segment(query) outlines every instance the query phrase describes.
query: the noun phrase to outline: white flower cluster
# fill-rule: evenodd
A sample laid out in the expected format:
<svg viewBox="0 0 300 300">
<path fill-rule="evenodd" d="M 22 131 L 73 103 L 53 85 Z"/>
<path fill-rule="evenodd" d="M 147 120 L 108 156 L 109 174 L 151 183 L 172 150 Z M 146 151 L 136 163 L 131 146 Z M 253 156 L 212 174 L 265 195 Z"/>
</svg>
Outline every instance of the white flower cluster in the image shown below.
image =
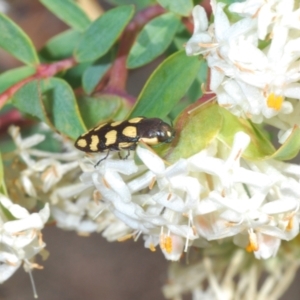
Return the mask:
<svg viewBox="0 0 300 300">
<path fill-rule="evenodd" d="M 18 202 L 33 207 L 37 200 L 50 204 L 51 216 L 56 222 L 57 226 L 64 229 L 75 230 L 82 235 L 86 235 L 92 232 L 98 232 L 103 231 L 102 235 L 110 241 L 116 240 L 121 237 L 123 237 L 131 230 L 126 225 L 115 217 L 112 213 L 105 209 L 105 205 L 99 201 L 99 195 L 95 192 L 93 188 L 87 189 L 86 185 L 80 182 L 79 177 L 81 173 L 78 161 L 83 158 L 83 153 L 75 149 L 73 145 L 65 141 L 60 141 L 65 149 L 63 153 L 47 152 L 33 148 L 44 140 L 46 135 L 40 134 L 35 134 L 26 138 L 21 137 L 19 128 L 13 126 L 8 130 L 17 147 L 15 154 L 23 160 L 21 165 L 16 164 L 6 173 L 16 173 L 17 177 L 7 181 L 15 182 L 12 186 L 8 186 L 10 192 L 14 195 L 18 195 Z M 60 139 L 59 135 L 54 138 Z M 104 212 L 99 215 L 100 210 Z"/>
<path fill-rule="evenodd" d="M 214 18 L 213 24 L 209 24 L 205 10 L 200 6 L 196 6 L 193 11 L 194 25 L 194 31 L 193 35 L 186 45 L 186 55 L 195 55 L 202 54 L 210 69 L 210 82 L 209 87 L 217 96 L 217 100 L 220 105 L 228 109 L 237 116 L 247 117 L 258 123 L 264 121 L 273 125 L 285 132 L 295 125 L 300 125 L 299 113 L 300 109 L 299 101 L 300 97 L 300 67 L 299 63 L 300 53 L 300 10 L 296 4 L 297 1 L 291 0 L 282 1 L 278 0 L 249 0 L 239 3 L 233 3 L 227 7 L 227 14 L 224 10 L 226 4 L 212 0 L 211 2 Z"/>
<path fill-rule="evenodd" d="M 270 160 L 264 162 L 254 163 L 240 158 L 250 139 L 245 133 L 239 132 L 235 137 L 233 146 L 230 152 L 216 140 L 206 149 L 187 159 L 181 159 L 170 166 L 154 153 L 138 145 L 136 153 L 142 164 L 137 166 L 132 157 L 126 160 L 115 159 L 113 153 L 95 169 L 96 162 L 106 154 L 97 155 L 96 159 L 82 164 L 83 172 L 81 179 L 88 189 L 95 188 L 102 203 L 101 210 L 104 206 L 130 228 L 134 237 L 143 234 L 146 247 L 152 250 L 159 244 L 167 259 L 178 260 L 184 251 L 191 245 L 199 247 L 205 247 L 209 245 L 208 241 L 231 238 L 234 243 L 254 253 L 257 258 L 267 258 L 275 256 L 282 240 L 291 240 L 299 233 L 298 211 L 300 202 L 300 167 Z"/>
<path fill-rule="evenodd" d="M 13 204 L 11 200 L 0 193 L 0 283 L 2 283 L 14 274 L 13 273 L 20 267 L 23 261 L 25 267 L 29 270 L 33 268 L 38 268 L 38 265 L 30 260 L 45 247 L 45 243 L 42 240 L 41 229 L 43 229 L 44 225 L 48 220 L 50 213 L 49 205 L 47 204 L 37 213 L 30 213 L 24 208 L 17 204 Z"/>
<path fill-rule="evenodd" d="M 254 253 L 255 257 L 265 259 L 276 256 L 282 240 L 289 241 L 299 233 L 300 178 L 300 166 L 271 160 L 252 162 L 241 158 L 250 141 L 249 136 L 242 132 L 236 133 L 231 150 L 216 139 L 204 150 L 186 159 L 181 159 L 170 165 L 150 150 L 141 146 L 137 147 L 135 161 L 133 152 L 127 160 L 120 160 L 117 153 L 112 153 L 95 168 L 95 164 L 107 154 L 100 153 L 91 158 L 82 158 L 82 154 L 70 146 L 65 153 L 48 153 L 31 148 L 43 139 L 41 135 L 34 135 L 30 138 L 22 139 L 17 128 L 12 128 L 10 131 L 17 145 L 17 153 L 23 160 L 26 166 L 20 173 L 21 182 L 28 198 L 35 198 L 50 203 L 52 216 L 61 228 L 76 230 L 81 233 L 100 232 L 110 241 L 143 236 L 146 247 L 153 251 L 159 246 L 168 260 L 179 260 L 183 253 L 191 246 L 203 248 L 210 247 L 214 240 L 220 243 L 227 241 Z M 81 162 L 60 162 L 75 159 Z"/>
</svg>

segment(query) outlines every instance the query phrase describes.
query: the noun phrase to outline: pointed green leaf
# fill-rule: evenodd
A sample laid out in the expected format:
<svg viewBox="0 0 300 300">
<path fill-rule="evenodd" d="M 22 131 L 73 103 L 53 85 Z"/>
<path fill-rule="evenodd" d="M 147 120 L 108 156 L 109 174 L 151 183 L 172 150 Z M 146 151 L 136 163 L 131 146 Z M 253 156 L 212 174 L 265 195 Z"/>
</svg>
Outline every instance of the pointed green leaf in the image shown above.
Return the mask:
<svg viewBox="0 0 300 300">
<path fill-rule="evenodd" d="M 26 64 L 35 65 L 39 63 L 39 60 L 35 49 L 32 42 L 29 38 L 23 31 L 22 29 L 18 27 L 15 23 L 3 14 L 0 13 L 0 47 L 2 48 L 15 57 Z"/>
<path fill-rule="evenodd" d="M 171 43 L 178 27 L 180 23 L 179 18 L 172 13 L 167 13 L 162 15 L 155 18 L 145 25 L 142 30 L 139 34 L 133 46 L 130 51 L 127 61 L 128 68 L 136 68 L 146 64 L 150 62 L 163 53 Z"/>
<path fill-rule="evenodd" d="M 192 10 L 194 5 L 192 0 L 157 0 L 157 1 L 161 6 L 170 11 L 177 14 L 184 16 L 189 16 Z"/>
<path fill-rule="evenodd" d="M 112 95 L 102 95 L 97 97 L 80 97 L 77 101 L 81 115 L 87 128 L 91 128 L 102 122 L 110 120 L 114 120 L 116 115 L 122 106 L 122 98 Z"/>
<path fill-rule="evenodd" d="M 110 10 L 101 16 L 91 24 L 87 30 L 83 34 L 75 51 L 75 57 L 78 62 L 90 61 L 94 61 L 105 54 L 112 46 L 121 34 L 123 30 L 126 26 L 132 17 L 134 12 L 133 6 L 130 5 L 126 6 L 121 6 Z"/>
<path fill-rule="evenodd" d="M 82 77 L 85 72 L 92 64 L 92 62 L 82 62 L 84 63 L 80 63 L 69 69 L 63 74 L 62 73 L 62 77 L 73 89 L 80 88 L 81 88 L 82 82 Z"/>
<path fill-rule="evenodd" d="M 145 8 L 151 5 L 156 3 L 156 0 L 106 0 L 106 2 L 108 2 L 114 5 L 115 6 L 117 6 L 129 4 L 134 5 L 137 11 L 141 11 L 140 10 Z"/>
<path fill-rule="evenodd" d="M 82 34 L 80 32 L 73 30 L 75 29 L 71 29 L 63 32 L 57 35 L 50 39 L 44 47 L 39 53 L 44 59 L 52 61 L 70 57 L 71 56 L 73 55 L 74 48 L 76 47 L 80 38 Z"/>
<path fill-rule="evenodd" d="M 82 79 L 82 85 L 86 93 L 89 94 L 93 91 L 106 73 L 109 69 L 112 64 L 112 59 L 113 53 L 112 55 L 111 51 L 104 56 L 98 61 L 93 65 L 87 68 L 83 74 Z"/>
<path fill-rule="evenodd" d="M 56 78 L 52 78 L 50 79 L 32 81 L 21 88 L 12 98 L 12 103 L 21 111 L 36 117 L 61 133 L 74 139 L 87 130 L 81 117 L 73 91 L 69 85 L 64 80 Z"/>
<path fill-rule="evenodd" d="M 199 58 L 186 56 L 185 51 L 179 51 L 167 58 L 153 73 L 148 80 L 140 94 L 136 104 L 131 112 L 130 117 L 138 116 L 157 117 L 163 118 L 171 111 L 174 106 L 185 94 L 196 77 L 200 66 L 200 62 Z"/>
<path fill-rule="evenodd" d="M 91 22 L 88 17 L 85 13 L 74 1 L 70 0 L 40 0 L 41 4 L 42 3 L 59 18 L 67 24 L 76 29 L 80 31 L 84 31 L 90 24 Z"/>
<path fill-rule="evenodd" d="M 7 89 L 13 85 L 35 73 L 36 71 L 37 70 L 33 67 L 29 66 L 25 66 L 21 67 L 9 70 L 1 74 L 0 75 L 0 93 L 4 92 Z"/>
<path fill-rule="evenodd" d="M 43 94 L 45 97 L 43 101 L 45 105 L 47 113 L 52 123 L 57 130 L 61 133 L 73 139 L 75 139 L 81 134 L 86 131 L 86 128 L 81 117 L 77 103 L 73 91 L 69 85 L 64 80 L 56 78 L 51 78 L 43 81 Z"/>
<path fill-rule="evenodd" d="M 271 155 L 275 152 L 275 148 L 269 140 L 265 135 L 259 128 L 255 126 L 249 121 L 245 119 L 239 118 L 232 114 L 227 110 L 225 108 L 219 107 L 219 111 L 223 118 L 223 123 L 222 128 L 218 136 L 218 139 L 230 147 L 232 146 L 233 142 L 234 136 L 237 132 L 242 131 L 249 135 L 251 139 L 251 141 L 249 145 L 243 153 L 243 157 L 251 160 L 255 160 L 264 159 Z"/>
<path fill-rule="evenodd" d="M 286 141 L 282 145 L 272 156 L 272 158 L 279 160 L 289 160 L 293 158 L 299 153 L 300 147 L 300 129 L 297 127 L 295 127 L 290 135 Z"/>
<path fill-rule="evenodd" d="M 219 106 L 214 103 L 208 102 L 191 111 L 190 113 L 183 113 L 178 119 L 175 130 L 176 134 L 175 138 L 171 146 L 175 147 L 172 152 L 167 159 L 173 162 L 181 158 L 187 158 L 199 152 L 207 147 L 212 140 L 216 138 L 220 131 L 222 127 L 223 122 L 223 118 L 219 111 Z"/>
<path fill-rule="evenodd" d="M 49 125 L 50 123 L 47 117 L 45 109 L 43 105 L 42 98 L 42 90 L 41 81 L 35 80 L 30 82 L 25 85 L 15 93 L 12 97 L 12 101 L 13 105 L 17 107 L 21 112 L 26 113 L 38 118 Z"/>
</svg>

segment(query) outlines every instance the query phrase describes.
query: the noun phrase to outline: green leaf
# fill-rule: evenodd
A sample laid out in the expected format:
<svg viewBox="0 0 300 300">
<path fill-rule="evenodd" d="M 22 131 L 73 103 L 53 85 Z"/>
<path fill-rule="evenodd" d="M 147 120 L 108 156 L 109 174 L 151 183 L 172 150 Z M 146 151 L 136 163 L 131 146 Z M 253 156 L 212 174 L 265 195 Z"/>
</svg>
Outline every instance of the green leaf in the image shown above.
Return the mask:
<svg viewBox="0 0 300 300">
<path fill-rule="evenodd" d="M 25 85 L 15 93 L 12 97 L 12 101 L 13 105 L 17 107 L 21 112 L 26 113 L 38 118 L 46 123 L 50 126 L 50 122 L 47 116 L 42 100 L 41 101 L 42 95 L 42 90 L 41 81 L 35 80 L 30 82 Z"/>
<path fill-rule="evenodd" d="M 157 1 L 161 6 L 170 11 L 183 16 L 189 16 L 193 8 L 193 1 L 191 0 L 157 0 Z"/>
<path fill-rule="evenodd" d="M 175 161 L 182 157 L 187 158 L 199 152 L 204 149 L 216 138 L 230 149 L 233 144 L 235 134 L 241 131 L 249 135 L 251 139 L 250 143 L 243 153 L 242 157 L 251 160 L 262 160 L 271 158 L 282 159 L 288 159 L 293 157 L 298 153 L 300 146 L 300 129 L 296 128 L 297 132 L 293 133 L 286 145 L 277 151 L 261 129 L 246 119 L 239 118 L 232 114 L 224 108 L 220 107 L 215 103 L 208 102 L 196 108 L 184 111 L 179 117 L 176 123 L 176 135 L 171 145 L 171 149 L 166 157 L 171 161 Z"/>
<path fill-rule="evenodd" d="M 282 145 L 272 156 L 272 158 L 279 160 L 289 160 L 295 157 L 296 157 L 299 152 L 300 148 L 300 129 L 297 127 L 295 127 L 290 135 L 286 141 Z"/>
<path fill-rule="evenodd" d="M 166 59 L 153 73 L 148 80 L 140 94 L 138 99 L 129 117 L 142 116 L 164 118 L 172 109 L 175 105 L 185 94 L 191 85 L 197 75 L 201 63 L 197 57 L 190 57 L 186 56 L 185 51 L 179 51 Z"/>
<path fill-rule="evenodd" d="M 118 38 L 132 17 L 134 12 L 133 6 L 130 5 L 126 6 L 121 6 L 110 10 L 101 16 L 92 23 L 88 29 L 84 32 L 82 37 L 79 42 L 78 46 L 75 50 L 75 57 L 78 62 L 94 61 L 104 55 L 108 51 Z"/>
<path fill-rule="evenodd" d="M 181 50 L 184 49 L 184 46 L 190 38 L 191 36 L 191 34 L 181 22 L 173 40 L 175 46 L 177 50 Z"/>
<path fill-rule="evenodd" d="M 85 124 L 87 128 L 91 128 L 96 126 L 98 124 L 110 120 L 115 120 L 115 116 L 122 107 L 122 98 L 112 95 L 102 95 L 97 97 L 80 97 L 77 101 L 79 109 Z"/>
<path fill-rule="evenodd" d="M 21 111 L 36 117 L 45 122 L 50 126 L 66 136 L 76 139 L 81 134 L 87 130 L 80 115 L 73 91 L 69 85 L 64 80 L 56 78 L 50 78 L 52 79 L 36 80 L 31 82 L 22 87 L 12 98 L 12 103 Z"/>
<path fill-rule="evenodd" d="M 86 128 L 81 117 L 77 103 L 72 89 L 64 80 L 56 78 L 51 78 L 43 81 L 43 94 L 45 97 L 44 102 L 46 109 L 48 115 L 52 123 L 57 130 L 61 133 L 73 139 L 75 139 L 84 132 L 86 131 Z"/>
<path fill-rule="evenodd" d="M 93 91 L 106 73 L 108 71 L 112 64 L 112 59 L 113 55 L 110 51 L 108 54 L 104 56 L 98 61 L 93 65 L 87 68 L 83 74 L 82 79 L 82 84 L 83 88 L 87 94 L 89 94 L 93 92 Z"/>
<path fill-rule="evenodd" d="M 4 176 L 4 172 L 2 158 L 0 153 L 0 194 L 7 196 L 7 189 L 5 183 Z"/>
<path fill-rule="evenodd" d="M 191 111 L 190 113 L 184 112 L 178 119 L 175 130 L 176 134 L 175 138 L 171 145 L 174 146 L 173 151 L 168 158 L 169 160 L 174 162 L 181 158 L 187 158 L 199 152 L 207 147 L 212 140 L 216 138 L 220 131 L 223 123 L 223 119 L 221 114 L 219 112 L 219 106 L 213 103 L 209 102 Z"/>
<path fill-rule="evenodd" d="M 145 8 L 151 5 L 156 3 L 156 0 L 105 0 L 108 2 L 116 6 L 124 5 L 129 4 L 134 5 L 137 11 L 141 11 L 140 10 Z"/>
<path fill-rule="evenodd" d="M 26 64 L 33 65 L 37 65 L 39 62 L 37 54 L 32 42 L 29 38 L 23 31 L 21 28 L 20 28 L 6 16 L 0 13 L 0 47 L 2 48 L 15 57 Z"/>
<path fill-rule="evenodd" d="M 42 57 L 43 58 L 50 61 L 64 59 L 62 58 L 67 58 L 73 55 L 74 48 L 76 47 L 80 38 L 82 34 L 79 32 L 72 29 L 64 31 L 60 34 L 57 35 L 50 39 L 44 47 L 39 53 Z"/>
<path fill-rule="evenodd" d="M 21 67 L 9 70 L 1 74 L 0 75 L 0 93 L 4 92 L 7 89 L 13 85 L 28 77 L 36 72 L 36 68 L 29 66 L 24 66 L 22 67 Z"/>
<path fill-rule="evenodd" d="M 145 25 L 141 32 L 139 34 L 133 46 L 130 51 L 127 61 L 128 68 L 136 68 L 146 64 L 150 62 L 163 53 L 171 43 L 173 38 L 180 23 L 179 18 L 172 13 L 167 13 L 162 15 L 155 18 Z"/>
<path fill-rule="evenodd" d="M 240 131 L 244 132 L 250 136 L 251 140 L 250 144 L 244 151 L 242 156 L 247 159 L 256 160 L 265 159 L 270 156 L 275 152 L 275 148 L 269 140 L 265 135 L 259 128 L 255 126 L 249 121 L 245 119 L 239 118 L 232 114 L 227 110 L 225 108 L 219 107 L 219 111 L 223 118 L 223 123 L 222 128 L 217 138 L 224 143 L 229 147 L 231 147 L 233 143 L 234 135 Z"/>
<path fill-rule="evenodd" d="M 88 17 L 85 13 L 74 1 L 70 0 L 40 0 L 41 4 L 42 3 L 59 18 L 67 24 L 76 29 L 80 31 L 84 31 L 90 24 L 91 22 Z"/>
<path fill-rule="evenodd" d="M 92 64 L 92 62 L 83 62 L 85 63 L 80 63 L 73 67 L 67 70 L 62 76 L 63 79 L 68 82 L 68 83 L 73 89 L 81 87 L 82 83 L 82 77 L 85 72 Z"/>
</svg>

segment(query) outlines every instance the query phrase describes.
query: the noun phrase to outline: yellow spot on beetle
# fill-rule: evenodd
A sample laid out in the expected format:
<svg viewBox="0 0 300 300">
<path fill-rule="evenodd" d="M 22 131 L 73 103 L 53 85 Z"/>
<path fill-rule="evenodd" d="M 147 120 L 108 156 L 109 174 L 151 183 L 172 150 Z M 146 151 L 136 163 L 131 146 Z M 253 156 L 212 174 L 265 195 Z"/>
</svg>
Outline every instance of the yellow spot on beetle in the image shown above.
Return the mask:
<svg viewBox="0 0 300 300">
<path fill-rule="evenodd" d="M 98 151 L 98 147 L 97 146 L 99 143 L 99 137 L 96 135 L 92 135 L 91 138 L 92 141 L 90 145 L 90 150 L 93 151 Z"/>
<path fill-rule="evenodd" d="M 132 146 L 134 143 L 132 142 L 133 143 L 127 142 L 122 142 L 118 144 L 119 148 L 121 149 L 125 149 Z"/>
<path fill-rule="evenodd" d="M 117 126 L 123 122 L 121 121 L 116 121 L 118 122 L 114 122 L 109 125 L 113 127 Z"/>
<path fill-rule="evenodd" d="M 137 136 L 137 131 L 136 127 L 132 126 L 128 126 L 124 128 L 122 132 L 122 134 L 126 136 L 127 137 L 129 137 L 133 138 Z"/>
<path fill-rule="evenodd" d="M 117 139 L 117 131 L 115 130 L 110 130 L 112 131 L 107 132 L 105 136 L 106 140 L 105 145 L 108 146 L 116 143 Z"/>
<path fill-rule="evenodd" d="M 139 141 L 141 141 L 149 145 L 155 145 L 159 143 L 158 139 L 156 138 L 158 137 L 153 137 L 155 138 L 140 138 Z"/>
<path fill-rule="evenodd" d="M 145 118 L 137 117 L 129 120 L 127 121 L 130 123 L 138 123 Z"/>
<path fill-rule="evenodd" d="M 282 105 L 284 99 L 283 96 L 274 94 L 275 93 L 271 93 L 267 98 L 267 104 L 269 108 L 272 108 L 278 111 L 281 109 Z"/>
<path fill-rule="evenodd" d="M 79 139 L 77 142 L 77 146 L 81 147 L 82 148 L 86 147 L 87 145 L 87 141 L 84 139 Z"/>
</svg>

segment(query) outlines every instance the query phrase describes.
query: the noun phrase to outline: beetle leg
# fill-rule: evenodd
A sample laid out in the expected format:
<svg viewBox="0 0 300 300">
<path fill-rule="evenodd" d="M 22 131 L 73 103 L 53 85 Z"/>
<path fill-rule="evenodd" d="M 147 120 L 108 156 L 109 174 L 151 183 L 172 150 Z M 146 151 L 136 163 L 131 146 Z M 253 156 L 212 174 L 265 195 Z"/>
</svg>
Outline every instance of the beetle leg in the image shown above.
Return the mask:
<svg viewBox="0 0 300 300">
<path fill-rule="evenodd" d="M 107 158 L 109 154 L 110 150 L 108 149 L 106 156 L 98 161 L 95 165 L 94 168 L 96 168 L 103 160 L 107 159 Z"/>
<path fill-rule="evenodd" d="M 118 154 L 119 158 L 123 160 L 127 159 L 130 155 L 130 149 L 128 149 L 128 151 L 127 155 L 123 157 L 121 156 L 121 152 L 118 152 Z"/>
<path fill-rule="evenodd" d="M 124 159 L 127 159 L 130 155 L 130 149 L 128 149 L 128 152 Z"/>
</svg>

